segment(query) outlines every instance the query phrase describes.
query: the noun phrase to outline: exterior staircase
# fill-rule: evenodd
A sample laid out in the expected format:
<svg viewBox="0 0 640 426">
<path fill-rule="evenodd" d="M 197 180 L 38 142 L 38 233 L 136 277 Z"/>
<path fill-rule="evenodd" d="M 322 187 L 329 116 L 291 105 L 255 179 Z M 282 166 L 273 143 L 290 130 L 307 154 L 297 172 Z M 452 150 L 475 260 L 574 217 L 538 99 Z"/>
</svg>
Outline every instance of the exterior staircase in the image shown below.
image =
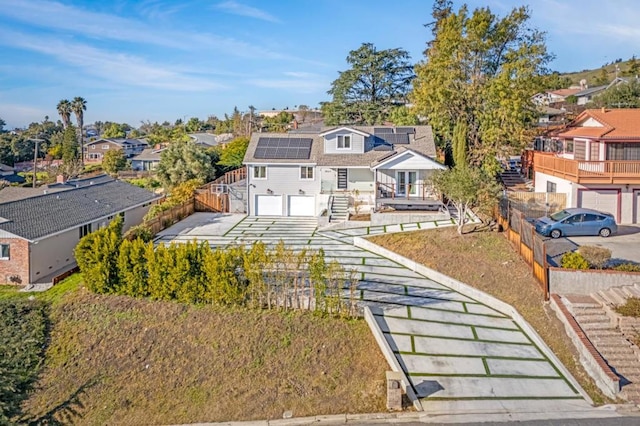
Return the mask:
<svg viewBox="0 0 640 426">
<path fill-rule="evenodd" d="M 632 403 L 640 404 L 640 349 L 628 339 L 635 333 L 640 333 L 640 319 L 634 318 L 622 317 L 614 311 L 614 307 L 624 303 L 627 297 L 640 297 L 640 286 L 634 285 L 612 288 L 594 293 L 589 296 L 579 295 L 566 295 L 563 299 L 569 310 L 594 346 L 620 378 L 621 392 L 620 397 Z"/>
<path fill-rule="evenodd" d="M 340 195 L 334 195 L 331 206 L 330 223 L 347 221 L 349 217 L 348 208 L 349 204 L 349 200 L 348 196 Z"/>
</svg>

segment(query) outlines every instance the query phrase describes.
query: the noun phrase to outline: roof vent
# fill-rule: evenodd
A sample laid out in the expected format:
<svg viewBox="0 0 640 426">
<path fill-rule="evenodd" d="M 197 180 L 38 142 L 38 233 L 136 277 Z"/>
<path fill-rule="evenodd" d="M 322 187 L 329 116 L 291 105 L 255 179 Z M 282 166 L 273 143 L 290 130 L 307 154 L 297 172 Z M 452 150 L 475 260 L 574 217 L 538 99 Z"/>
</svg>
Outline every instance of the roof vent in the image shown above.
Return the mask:
<svg viewBox="0 0 640 426">
<path fill-rule="evenodd" d="M 100 202 L 96 199 L 95 201 L 94 199 L 95 203 L 96 203 Z"/>
<path fill-rule="evenodd" d="M 91 181 L 90 180 L 89 185 L 93 185 L 94 183 L 95 182 Z"/>
<path fill-rule="evenodd" d="M 43 192 L 46 196 L 47 193 L 47 190 L 43 190 Z"/>
</svg>

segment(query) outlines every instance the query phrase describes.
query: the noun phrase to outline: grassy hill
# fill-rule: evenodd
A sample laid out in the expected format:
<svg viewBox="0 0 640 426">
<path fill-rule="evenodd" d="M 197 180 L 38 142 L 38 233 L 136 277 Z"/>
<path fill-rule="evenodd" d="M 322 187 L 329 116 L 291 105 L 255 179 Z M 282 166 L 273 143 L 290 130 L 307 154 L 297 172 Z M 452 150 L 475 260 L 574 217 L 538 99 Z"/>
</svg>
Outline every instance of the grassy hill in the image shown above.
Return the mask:
<svg viewBox="0 0 640 426">
<path fill-rule="evenodd" d="M 619 67 L 619 71 L 618 75 L 622 77 L 627 76 L 631 76 L 630 69 L 632 60 L 631 59 L 624 61 L 615 64 L 613 63 L 600 68 L 569 73 L 562 74 L 562 76 L 568 77 L 572 82 L 574 84 L 579 84 L 580 80 L 586 79 L 590 87 L 593 86 L 598 77 L 601 73 L 601 69 L 604 68 L 607 73 L 608 80 L 611 81 L 616 77 L 616 65 Z M 640 59 L 636 60 L 640 63 Z"/>
<path fill-rule="evenodd" d="M 50 330 L 43 368 L 34 391 L 22 406 L 27 417 L 37 423 L 50 423 L 51 418 L 62 424 L 177 424 L 201 422 L 282 418 L 283 411 L 292 410 L 295 416 L 384 411 L 386 362 L 364 320 L 329 319 L 307 312 L 280 312 L 198 306 L 134 299 L 122 296 L 99 296 L 86 291 L 76 274 L 71 283 L 54 288 L 55 294 L 38 296 L 50 304 L 49 312 Z M 10 290 L 0 289 L 0 299 L 12 296 Z"/>
</svg>

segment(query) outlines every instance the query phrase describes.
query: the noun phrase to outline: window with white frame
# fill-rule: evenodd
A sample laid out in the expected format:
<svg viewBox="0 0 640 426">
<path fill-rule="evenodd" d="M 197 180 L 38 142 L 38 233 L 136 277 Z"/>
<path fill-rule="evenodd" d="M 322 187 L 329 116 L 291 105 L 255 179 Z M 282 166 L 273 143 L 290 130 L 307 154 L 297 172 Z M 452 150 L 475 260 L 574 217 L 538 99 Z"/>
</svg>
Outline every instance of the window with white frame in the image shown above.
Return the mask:
<svg viewBox="0 0 640 426">
<path fill-rule="evenodd" d="M 300 179 L 303 180 L 313 180 L 314 178 L 314 167 L 310 166 L 301 166 L 300 169 Z"/>
<path fill-rule="evenodd" d="M 351 149 L 351 135 L 338 135 L 337 138 L 337 149 Z"/>
<path fill-rule="evenodd" d="M 109 149 L 109 145 L 107 144 L 103 144 L 102 147 L 103 150 L 107 150 Z"/>
<path fill-rule="evenodd" d="M 8 244 L 0 244 L 0 259 L 3 260 L 9 260 L 10 258 L 10 245 Z"/>
<path fill-rule="evenodd" d="M 254 166 L 253 169 L 253 178 L 256 179 L 266 179 L 266 166 Z"/>
</svg>

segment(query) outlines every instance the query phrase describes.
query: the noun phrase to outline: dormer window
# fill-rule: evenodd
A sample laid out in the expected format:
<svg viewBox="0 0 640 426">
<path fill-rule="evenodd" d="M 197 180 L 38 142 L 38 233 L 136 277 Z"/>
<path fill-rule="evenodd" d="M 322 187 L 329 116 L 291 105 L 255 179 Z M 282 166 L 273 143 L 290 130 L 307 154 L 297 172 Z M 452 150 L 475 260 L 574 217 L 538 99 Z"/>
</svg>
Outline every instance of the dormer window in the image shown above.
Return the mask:
<svg viewBox="0 0 640 426">
<path fill-rule="evenodd" d="M 337 138 L 337 149 L 351 149 L 351 135 L 338 135 Z"/>
</svg>

